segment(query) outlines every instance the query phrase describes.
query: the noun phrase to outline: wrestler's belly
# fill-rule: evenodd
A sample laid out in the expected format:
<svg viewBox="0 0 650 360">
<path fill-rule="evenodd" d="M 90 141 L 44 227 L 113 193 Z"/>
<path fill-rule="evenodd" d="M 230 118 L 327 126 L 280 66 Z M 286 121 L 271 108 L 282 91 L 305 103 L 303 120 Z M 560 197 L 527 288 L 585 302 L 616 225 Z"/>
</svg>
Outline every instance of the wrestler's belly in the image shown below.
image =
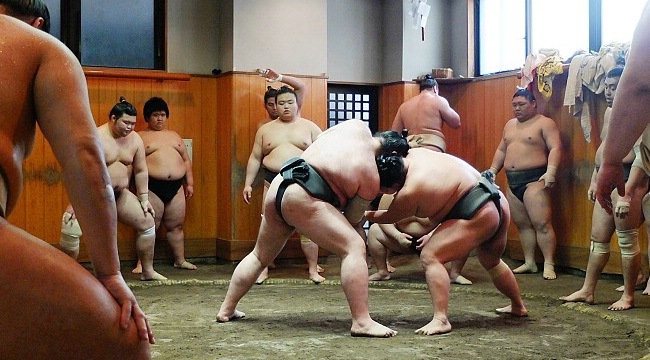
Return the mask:
<svg viewBox="0 0 650 360">
<path fill-rule="evenodd" d="M 298 157 L 303 154 L 303 150 L 297 147 L 292 144 L 287 144 L 278 146 L 266 155 L 263 158 L 262 162 L 265 168 L 278 173 L 280 169 L 285 162 L 290 159 L 294 157 Z"/>
<path fill-rule="evenodd" d="M 160 180 L 177 180 L 184 177 L 187 169 L 185 163 L 179 153 L 174 148 L 173 151 L 166 152 L 160 152 L 158 151 L 147 156 L 146 158 L 149 177 Z"/>
<path fill-rule="evenodd" d="M 431 231 L 433 227 L 430 222 L 426 219 L 426 224 L 411 220 L 403 220 L 397 223 L 396 224 L 397 229 L 404 233 L 408 234 L 415 238 L 420 237 L 426 234 Z"/>
<path fill-rule="evenodd" d="M 131 173 L 130 168 L 121 163 L 117 162 L 108 166 L 108 171 L 113 189 L 117 191 L 125 189 L 129 187 L 130 178 Z"/>
</svg>

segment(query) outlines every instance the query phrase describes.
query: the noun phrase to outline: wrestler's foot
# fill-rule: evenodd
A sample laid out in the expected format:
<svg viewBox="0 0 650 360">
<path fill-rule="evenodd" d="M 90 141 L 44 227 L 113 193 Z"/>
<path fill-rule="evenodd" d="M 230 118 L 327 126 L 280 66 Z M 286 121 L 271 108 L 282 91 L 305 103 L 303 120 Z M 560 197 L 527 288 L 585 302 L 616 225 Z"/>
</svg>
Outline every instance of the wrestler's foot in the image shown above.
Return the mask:
<svg viewBox="0 0 650 360">
<path fill-rule="evenodd" d="M 554 269 L 554 264 L 546 263 L 547 262 L 544 263 L 543 278 L 546 280 L 554 280 L 558 277 L 557 276 Z"/>
<path fill-rule="evenodd" d="M 397 332 L 371 319 L 366 325 L 362 325 L 357 323 L 353 321 L 353 324 L 350 331 L 352 337 L 377 337 L 386 338 L 396 336 Z"/>
<path fill-rule="evenodd" d="M 132 271 L 133 274 L 142 274 L 142 266 L 140 261 L 138 259 L 138 261 L 135 268 Z"/>
<path fill-rule="evenodd" d="M 190 270 L 197 270 L 197 266 L 187 261 L 184 261 L 180 264 L 174 263 L 174 268 Z"/>
<path fill-rule="evenodd" d="M 259 285 L 264 283 L 268 278 L 268 271 L 269 267 L 265 268 L 264 269 L 260 275 L 258 277 L 254 283 Z"/>
<path fill-rule="evenodd" d="M 643 273 L 640 272 L 637 277 L 635 286 L 635 290 L 642 290 L 645 283 L 645 281 Z M 621 285 L 615 289 L 615 291 L 622 292 L 624 291 L 624 285 Z"/>
<path fill-rule="evenodd" d="M 391 264 L 387 262 L 387 268 L 389 273 L 393 273 L 395 271 L 395 267 L 391 265 Z"/>
<path fill-rule="evenodd" d="M 319 265 L 317 265 L 317 272 L 320 273 L 321 273 L 325 271 L 324 268 L 323 268 Z"/>
<path fill-rule="evenodd" d="M 390 280 L 390 274 L 386 272 L 377 272 L 369 276 L 368 280 L 371 281 L 383 281 Z"/>
<path fill-rule="evenodd" d="M 537 265 L 534 263 L 525 263 L 520 266 L 512 270 L 514 274 L 531 273 L 536 273 L 538 270 Z"/>
<path fill-rule="evenodd" d="M 454 284 L 465 285 L 471 285 L 473 284 L 472 281 L 466 278 L 461 275 L 458 275 L 454 277 L 450 277 L 450 283 Z"/>
<path fill-rule="evenodd" d="M 143 272 L 140 277 L 140 280 L 145 281 L 163 280 L 167 280 L 168 279 L 164 276 L 160 274 L 155 271 L 150 272 L 152 273 L 146 273 L 146 274 Z"/>
<path fill-rule="evenodd" d="M 634 299 L 632 298 L 628 298 L 622 295 L 621 299 L 620 299 L 608 307 L 608 310 L 617 311 L 627 310 L 633 308 L 634 306 Z"/>
<path fill-rule="evenodd" d="M 650 279 L 649 277 L 646 288 L 645 289 L 642 293 L 642 295 L 650 295 Z"/>
<path fill-rule="evenodd" d="M 245 317 L 245 313 L 242 312 L 237 310 L 235 310 L 229 315 L 223 314 L 220 312 L 218 313 L 216 318 L 217 322 L 222 322 L 220 323 L 227 322 L 232 320 L 236 320 L 241 319 Z"/>
<path fill-rule="evenodd" d="M 313 273 L 310 273 L 310 277 L 309 275 L 310 280 L 316 284 L 319 284 L 326 280 L 326 279 L 317 272 Z"/>
<path fill-rule="evenodd" d="M 433 335 L 449 333 L 452 329 L 451 324 L 449 323 L 447 318 L 439 319 L 434 317 L 428 324 L 415 331 L 416 334 L 425 335 Z"/>
<path fill-rule="evenodd" d="M 592 304 L 594 303 L 594 294 L 581 289 L 567 296 L 561 297 L 559 299 L 565 302 L 583 302 L 591 305 Z"/>
<path fill-rule="evenodd" d="M 511 305 L 502 308 L 498 308 L 494 310 L 500 314 L 508 314 L 519 317 L 526 317 L 528 316 L 528 312 L 524 305 L 519 306 L 515 306 Z"/>
</svg>

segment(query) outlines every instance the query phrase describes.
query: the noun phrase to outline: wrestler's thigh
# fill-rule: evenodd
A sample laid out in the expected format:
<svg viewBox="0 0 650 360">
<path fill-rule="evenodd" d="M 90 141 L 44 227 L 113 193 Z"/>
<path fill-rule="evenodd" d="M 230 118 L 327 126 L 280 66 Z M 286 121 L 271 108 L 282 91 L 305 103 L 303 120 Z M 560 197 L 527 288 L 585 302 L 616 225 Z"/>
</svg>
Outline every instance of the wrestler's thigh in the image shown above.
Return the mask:
<svg viewBox="0 0 650 360">
<path fill-rule="evenodd" d="M 282 212 L 287 223 L 293 225 L 301 233 L 323 248 L 335 254 L 340 257 L 353 251 L 365 253 L 365 242 L 345 218 L 340 211 L 330 204 L 312 197 L 298 185 L 292 185 L 287 188 L 282 206 Z M 265 210 L 265 216 L 270 210 L 268 206 Z"/>
<path fill-rule="evenodd" d="M 506 195 L 510 207 L 512 219 L 519 228 L 531 227 L 532 225 L 531 221 L 529 217 L 525 206 L 523 202 L 516 197 L 508 187 Z"/>
<path fill-rule="evenodd" d="M 551 222 L 552 211 L 550 193 L 549 189 L 544 188 L 544 183 L 541 181 L 537 181 L 529 184 L 524 195 L 524 205 L 529 218 L 533 225 L 534 226 L 539 226 Z"/>
<path fill-rule="evenodd" d="M 615 225 L 613 216 L 607 213 L 601 206 L 598 201 L 596 201 L 593 208 L 592 217 L 591 238 L 595 241 L 601 243 L 609 243 L 613 234 L 615 230 Z"/>
<path fill-rule="evenodd" d="M 477 257 L 484 268 L 490 269 L 498 264 L 506 248 L 507 242 L 507 234 L 510 221 L 510 210 L 508 202 L 502 197 L 500 204 L 501 206 L 501 217 L 500 226 L 498 230 L 491 238 L 479 245 L 477 253 Z"/>
<path fill-rule="evenodd" d="M 158 228 L 162 220 L 165 210 L 165 205 L 162 201 L 156 194 L 151 191 L 149 191 L 149 200 L 154 209 L 155 215 L 155 219 L 156 227 Z"/>
<path fill-rule="evenodd" d="M 2 286 L 0 293 L 0 343 L 0 358 L 7 359 L 125 359 L 148 358 L 149 348 L 147 343 L 138 339 L 133 319 L 128 330 L 121 330 L 119 326 L 120 308 L 112 297 L 95 277 L 75 261 L 50 245 L 0 219 L 0 237 L 2 244 L 0 255 L 0 282 Z"/>
<path fill-rule="evenodd" d="M 394 252 L 402 254 L 412 252 L 410 249 L 406 249 L 400 245 L 398 241 L 393 237 L 386 234 L 381 228 L 378 224 L 372 224 L 368 231 L 368 240 L 369 244 L 373 240 L 378 242 L 388 249 Z"/>
<path fill-rule="evenodd" d="M 154 226 L 154 218 L 149 214 L 145 214 L 137 197 L 127 189 L 124 189 L 116 200 L 116 204 L 118 220 L 123 223 L 130 226 L 139 231 L 144 231 Z"/>
<path fill-rule="evenodd" d="M 442 223 L 433 233 L 432 237 L 422 250 L 421 257 L 422 260 L 434 258 L 438 261 L 444 263 L 454 260 L 461 259 L 470 253 L 474 249 L 487 240 L 498 230 L 499 220 L 494 204 L 488 203 L 481 208 L 472 219 L 468 220 L 456 219 L 448 220 Z"/>
<path fill-rule="evenodd" d="M 185 219 L 186 207 L 186 203 L 185 194 L 183 188 L 181 187 L 173 198 L 164 207 L 163 222 L 166 228 L 170 230 L 179 227 L 183 225 Z"/>
</svg>

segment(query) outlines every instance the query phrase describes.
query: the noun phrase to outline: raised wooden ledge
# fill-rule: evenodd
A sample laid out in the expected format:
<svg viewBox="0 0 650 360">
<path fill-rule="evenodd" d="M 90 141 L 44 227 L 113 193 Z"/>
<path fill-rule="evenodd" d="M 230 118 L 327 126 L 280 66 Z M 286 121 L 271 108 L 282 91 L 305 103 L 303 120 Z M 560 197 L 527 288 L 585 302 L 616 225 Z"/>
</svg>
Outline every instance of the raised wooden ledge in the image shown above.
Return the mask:
<svg viewBox="0 0 650 360">
<path fill-rule="evenodd" d="M 88 68 L 84 67 L 84 73 L 86 77 L 103 77 L 118 78 L 141 79 L 151 79 L 160 81 L 167 80 L 189 81 L 192 77 L 188 74 L 178 73 L 170 73 L 162 71 L 152 70 L 115 69 L 111 68 Z"/>
</svg>

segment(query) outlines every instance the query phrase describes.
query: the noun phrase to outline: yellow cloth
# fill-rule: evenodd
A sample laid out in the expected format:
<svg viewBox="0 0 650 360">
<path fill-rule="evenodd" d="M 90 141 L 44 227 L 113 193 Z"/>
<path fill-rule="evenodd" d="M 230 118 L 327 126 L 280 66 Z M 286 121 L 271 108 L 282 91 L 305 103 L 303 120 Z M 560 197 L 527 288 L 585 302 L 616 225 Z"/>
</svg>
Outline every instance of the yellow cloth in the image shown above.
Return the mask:
<svg viewBox="0 0 650 360">
<path fill-rule="evenodd" d="M 557 56 L 551 56 L 544 59 L 537 69 L 538 90 L 542 95 L 545 99 L 549 99 L 552 94 L 552 83 L 555 76 L 563 73 L 563 69 L 561 59 Z"/>
<path fill-rule="evenodd" d="M 446 148 L 446 143 L 443 137 L 436 134 L 418 134 L 416 135 L 408 135 L 407 140 L 410 148 L 415 148 L 427 146 L 432 146 L 437 148 L 441 150 L 441 152 L 445 152 Z"/>
</svg>

